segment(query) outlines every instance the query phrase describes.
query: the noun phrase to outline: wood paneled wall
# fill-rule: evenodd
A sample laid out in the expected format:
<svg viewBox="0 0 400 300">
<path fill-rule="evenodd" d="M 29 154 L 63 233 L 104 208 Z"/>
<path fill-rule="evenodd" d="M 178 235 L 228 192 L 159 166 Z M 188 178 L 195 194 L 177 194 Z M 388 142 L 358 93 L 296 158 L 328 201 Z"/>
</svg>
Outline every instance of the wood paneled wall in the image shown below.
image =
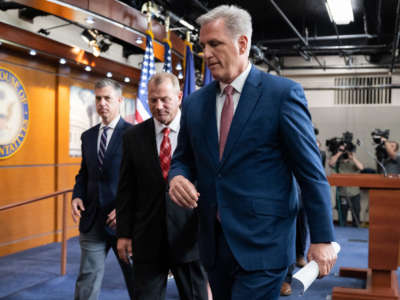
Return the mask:
<svg viewBox="0 0 400 300">
<path fill-rule="evenodd" d="M 25 58 L 11 52 L 0 50 L 0 67 L 8 69 L 19 77 L 23 84 L 28 96 L 30 114 L 28 134 L 24 143 L 16 154 L 7 159 L 0 160 L 0 206 L 20 202 L 60 190 L 73 187 L 75 176 L 79 170 L 80 158 L 70 157 L 68 153 L 69 145 L 69 87 L 73 85 L 85 88 L 92 89 L 94 81 L 98 78 L 65 66 L 61 68 L 55 64 L 48 63 L 37 58 Z M 60 240 L 62 219 L 62 197 L 57 197 L 0 212 L 0 256 Z M 68 206 L 68 237 L 78 235 L 77 225 L 73 223 Z M 124 87 L 124 96 L 135 99 L 136 87 Z M 71 199 L 70 193 L 67 200 Z"/>
</svg>

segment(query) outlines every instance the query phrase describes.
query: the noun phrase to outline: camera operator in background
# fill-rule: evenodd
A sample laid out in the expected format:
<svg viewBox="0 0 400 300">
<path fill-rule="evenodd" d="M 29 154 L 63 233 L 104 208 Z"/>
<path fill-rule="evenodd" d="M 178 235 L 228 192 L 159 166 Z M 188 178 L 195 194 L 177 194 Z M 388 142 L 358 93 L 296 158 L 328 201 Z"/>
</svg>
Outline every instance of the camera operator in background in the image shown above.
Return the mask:
<svg viewBox="0 0 400 300">
<path fill-rule="evenodd" d="M 337 143 L 337 149 L 332 149 L 332 140 L 326 142 L 333 155 L 331 157 L 329 161 L 329 166 L 337 173 L 358 173 L 364 169 L 363 164 L 356 158 L 355 153 L 356 147 L 352 142 L 353 135 L 349 132 L 343 133 L 343 139 Z M 350 209 L 352 216 L 352 222 L 353 226 L 358 227 L 360 223 L 360 187 L 338 187 L 337 192 L 338 202 L 337 206 L 340 224 L 346 226 L 348 209 Z"/>
<path fill-rule="evenodd" d="M 390 141 L 389 138 L 390 130 L 388 129 L 383 130 L 379 129 L 375 129 L 371 134 L 373 142 L 376 145 L 375 150 L 376 160 L 379 162 L 377 166 L 378 170 L 378 173 L 393 174 L 400 174 L 400 153 L 398 152 L 399 148 L 399 143 L 394 141 Z M 383 165 L 384 169 L 381 169 Z"/>
<path fill-rule="evenodd" d="M 383 161 L 383 166 L 385 167 L 387 174 L 400 174 L 400 153 L 398 152 L 399 148 L 399 143 L 394 141 L 389 141 L 384 137 L 381 138 L 382 143 L 384 143 L 385 149 L 387 153 L 387 157 Z"/>
</svg>

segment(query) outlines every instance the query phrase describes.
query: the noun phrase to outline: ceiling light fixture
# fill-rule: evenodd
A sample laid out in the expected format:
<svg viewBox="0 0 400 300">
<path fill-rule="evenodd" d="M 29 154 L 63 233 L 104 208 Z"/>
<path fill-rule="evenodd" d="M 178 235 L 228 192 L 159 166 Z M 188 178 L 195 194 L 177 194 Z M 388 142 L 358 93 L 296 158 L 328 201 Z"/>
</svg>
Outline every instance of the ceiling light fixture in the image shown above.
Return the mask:
<svg viewBox="0 0 400 300">
<path fill-rule="evenodd" d="M 100 40 L 97 44 L 99 48 L 100 52 L 105 52 L 110 48 L 111 44 L 112 43 L 109 43 L 104 40 Z"/>
<path fill-rule="evenodd" d="M 66 64 L 66 62 L 67 62 L 65 58 L 60 58 L 59 61 L 60 64 Z"/>
<path fill-rule="evenodd" d="M 100 56 L 100 49 L 97 43 L 94 43 L 92 46 L 92 54 L 96 57 Z"/>
<path fill-rule="evenodd" d="M 184 78 L 183 73 L 180 71 L 178 75 L 178 79 L 180 79 L 180 80 Z"/>
<path fill-rule="evenodd" d="M 112 78 L 112 76 L 113 76 L 111 72 L 107 72 L 106 75 L 107 78 Z"/>
<path fill-rule="evenodd" d="M 32 56 L 34 56 L 38 53 L 34 50 L 32 48 L 29 52 L 29 54 Z"/>
<path fill-rule="evenodd" d="M 139 45 L 143 43 L 143 41 L 141 37 L 137 37 L 135 41 L 137 45 L 138 44 Z"/>
<path fill-rule="evenodd" d="M 175 69 L 178 71 L 181 71 L 182 69 L 182 65 L 179 61 L 176 65 Z"/>
<path fill-rule="evenodd" d="M 87 65 L 86 67 L 85 65 L 85 71 L 89 72 L 93 69 L 91 67 Z"/>
<path fill-rule="evenodd" d="M 124 82 L 129 83 L 130 82 L 130 78 L 129 77 L 125 77 L 124 80 Z"/>
<path fill-rule="evenodd" d="M 86 23 L 91 25 L 95 23 L 95 19 L 94 21 L 93 17 L 89 16 L 90 17 L 85 18 L 85 21 Z"/>
<path fill-rule="evenodd" d="M 340 25 L 344 25 L 349 24 L 349 23 L 354 21 L 353 9 L 352 8 L 351 0 L 326 0 L 326 6 L 331 22 L 337 23 L 335 24 Z"/>
<path fill-rule="evenodd" d="M 81 34 L 82 39 L 90 45 L 91 45 L 96 42 L 97 34 L 95 30 L 87 29 L 85 29 Z"/>
</svg>

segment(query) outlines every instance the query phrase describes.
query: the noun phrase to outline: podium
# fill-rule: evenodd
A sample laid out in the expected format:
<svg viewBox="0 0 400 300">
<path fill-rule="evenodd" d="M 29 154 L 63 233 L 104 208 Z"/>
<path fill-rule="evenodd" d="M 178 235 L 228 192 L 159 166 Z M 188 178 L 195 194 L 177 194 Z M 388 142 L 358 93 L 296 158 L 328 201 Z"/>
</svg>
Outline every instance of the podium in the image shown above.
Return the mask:
<svg viewBox="0 0 400 300">
<path fill-rule="evenodd" d="M 396 271 L 399 264 L 400 219 L 400 177 L 393 177 L 374 174 L 335 174 L 327 177 L 331 186 L 358 186 L 369 190 L 369 238 L 368 269 L 342 268 L 340 270 L 339 276 L 346 277 L 360 278 L 366 280 L 366 287 L 362 289 L 334 287 L 332 295 L 332 300 L 384 300 L 388 299 L 392 300 L 400 300 L 399 288 Z"/>
</svg>

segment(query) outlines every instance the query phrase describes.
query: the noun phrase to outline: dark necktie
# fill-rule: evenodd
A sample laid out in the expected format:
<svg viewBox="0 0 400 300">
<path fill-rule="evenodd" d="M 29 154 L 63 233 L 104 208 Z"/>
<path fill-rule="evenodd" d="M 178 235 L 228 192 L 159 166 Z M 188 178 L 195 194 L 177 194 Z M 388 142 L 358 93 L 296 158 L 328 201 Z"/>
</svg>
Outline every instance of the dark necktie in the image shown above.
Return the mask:
<svg viewBox="0 0 400 300">
<path fill-rule="evenodd" d="M 231 85 L 227 85 L 224 90 L 224 93 L 226 96 L 222 110 L 221 114 L 220 127 L 220 134 L 219 153 L 219 157 L 221 161 L 223 159 L 222 158 L 229 131 L 233 117 L 234 111 L 233 94 L 234 90 L 232 86 Z"/>
<path fill-rule="evenodd" d="M 98 154 L 98 158 L 99 168 L 102 169 L 104 158 L 106 150 L 107 142 L 107 130 L 111 128 L 107 126 L 106 125 L 103 129 L 102 136 L 101 134 L 99 149 Z"/>
<path fill-rule="evenodd" d="M 170 167 L 171 159 L 171 145 L 169 137 L 170 129 L 166 127 L 166 128 L 163 129 L 163 138 L 162 142 L 160 146 L 160 157 L 159 155 L 160 161 L 160 165 L 162 170 L 162 174 L 164 179 L 167 180 Z"/>
</svg>

